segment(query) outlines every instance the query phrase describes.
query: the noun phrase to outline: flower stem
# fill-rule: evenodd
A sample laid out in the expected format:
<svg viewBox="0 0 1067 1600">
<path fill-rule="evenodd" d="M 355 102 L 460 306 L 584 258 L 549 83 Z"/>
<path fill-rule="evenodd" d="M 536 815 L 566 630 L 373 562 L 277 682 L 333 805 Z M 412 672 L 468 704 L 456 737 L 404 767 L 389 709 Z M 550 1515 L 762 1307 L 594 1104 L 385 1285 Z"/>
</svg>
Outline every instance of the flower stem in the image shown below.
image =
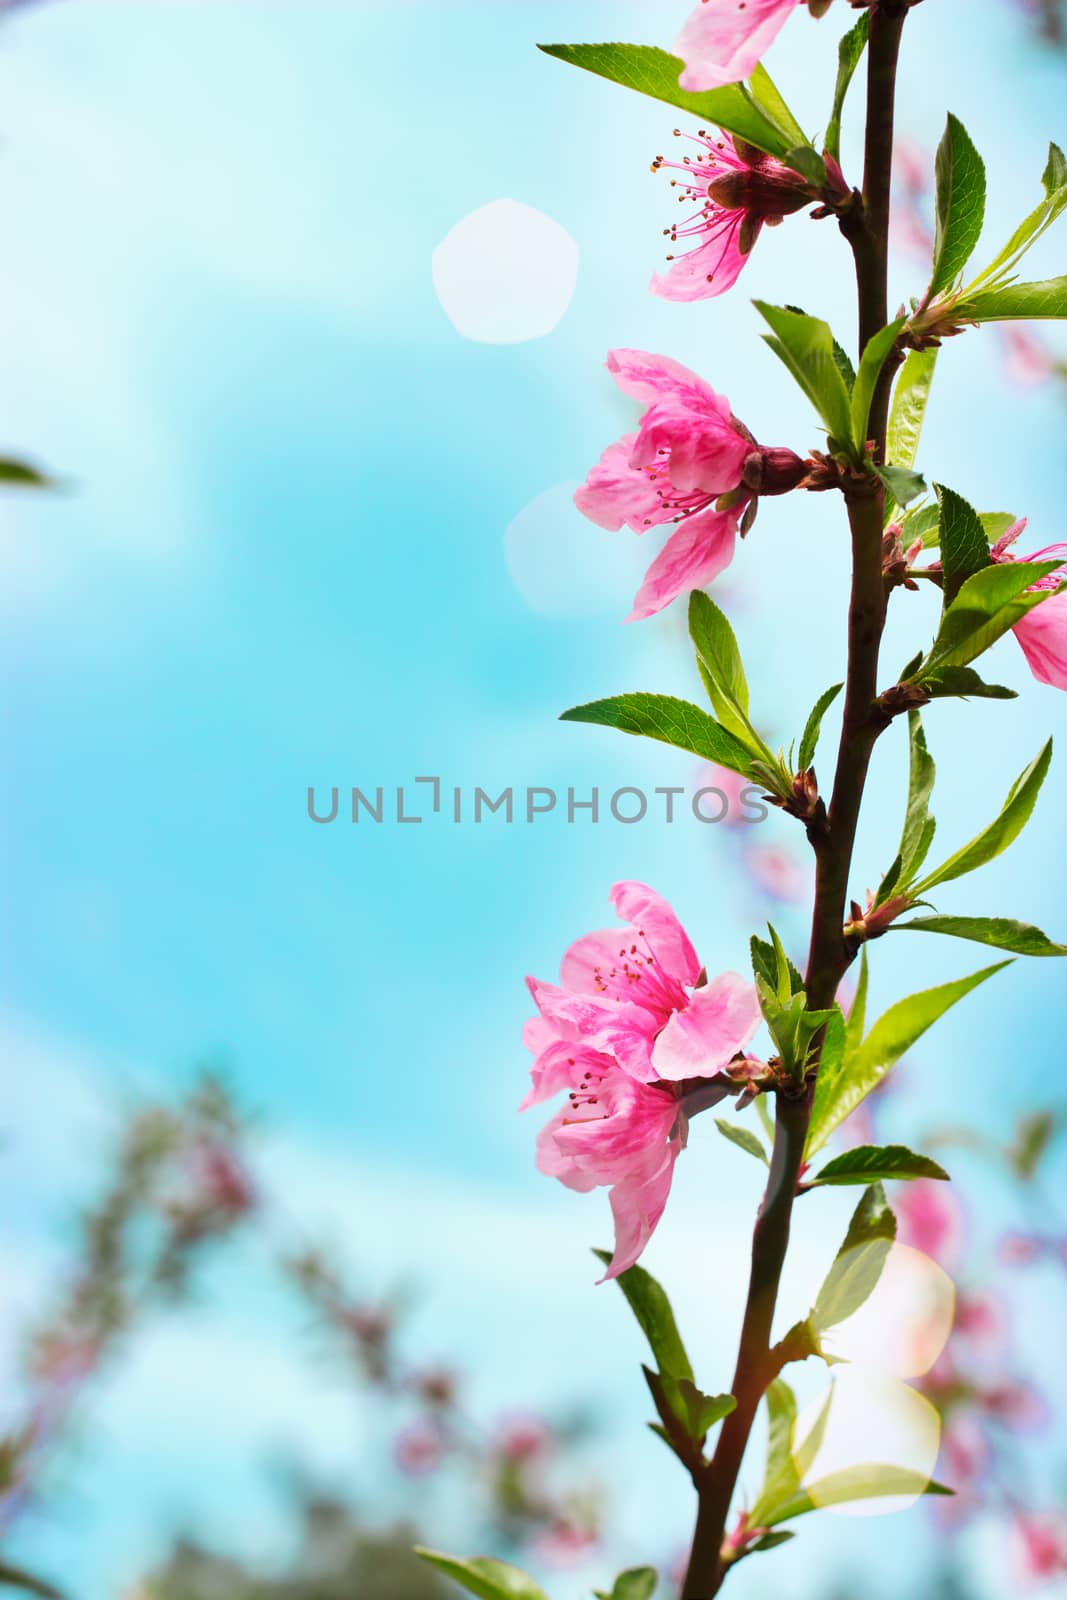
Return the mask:
<svg viewBox="0 0 1067 1600">
<path fill-rule="evenodd" d="M 811 1009 L 830 1007 L 853 956 L 843 937 L 849 873 L 871 751 L 887 720 L 876 705 L 878 660 L 887 604 L 882 569 L 883 489 L 873 475 L 856 478 L 844 494 L 852 542 L 852 579 L 848 625 L 848 660 L 843 727 L 826 827 L 811 835 L 816 854 L 816 887 L 805 985 Z M 771 1349 L 771 1332 L 811 1109 L 812 1081 L 796 1098 L 779 1094 L 771 1169 L 753 1234 L 751 1274 L 732 1391 L 738 1406 L 724 1422 L 712 1460 L 696 1477 L 698 1516 L 682 1600 L 710 1600 L 719 1593 L 730 1567 L 721 1556 L 730 1506 L 760 1400 L 775 1373 Z M 902 27 L 911 0 L 876 0 L 871 4 L 863 203 L 840 223 L 853 252 L 856 271 L 860 350 L 887 322 L 887 262 L 896 74 Z M 889 362 L 872 402 L 870 428 L 876 459 L 883 459 L 893 367 Z"/>
</svg>

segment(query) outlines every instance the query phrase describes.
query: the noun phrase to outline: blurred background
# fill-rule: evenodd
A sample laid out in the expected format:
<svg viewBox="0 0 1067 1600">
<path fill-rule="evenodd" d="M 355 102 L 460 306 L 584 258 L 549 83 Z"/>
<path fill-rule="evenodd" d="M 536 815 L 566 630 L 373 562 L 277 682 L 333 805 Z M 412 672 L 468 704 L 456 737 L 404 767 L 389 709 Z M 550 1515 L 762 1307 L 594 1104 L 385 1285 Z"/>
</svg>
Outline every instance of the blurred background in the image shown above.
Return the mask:
<svg viewBox="0 0 1067 1600">
<path fill-rule="evenodd" d="M 567 1193 L 533 1171 L 534 1120 L 515 1115 L 526 1079 L 524 973 L 551 978 L 569 940 L 606 922 L 615 879 L 646 879 L 676 905 L 710 970 L 745 967 L 748 934 L 769 916 L 802 954 L 809 869 L 789 818 L 709 826 L 654 802 L 640 823 L 611 816 L 613 792 L 708 781 L 682 753 L 555 721 L 563 707 L 628 688 L 697 695 L 680 612 L 621 626 L 651 549 L 582 522 L 569 493 L 632 415 L 602 367 L 617 344 L 670 353 L 705 374 L 761 439 L 806 450 L 819 442 L 805 403 L 760 341 L 750 294 L 805 306 L 851 342 L 850 262 L 833 227 L 799 218 L 765 235 L 735 294 L 689 308 L 649 296 L 673 202 L 649 163 L 668 143 L 676 113 L 543 57 L 537 40 L 672 39 L 685 0 L 214 4 L 56 2 L 9 6 L 0 30 L 5 238 L 3 452 L 53 477 L 50 488 L 3 486 L 6 880 L 3 1034 L 3 1556 L 80 1597 L 429 1596 L 442 1591 L 406 1552 L 412 1541 L 519 1558 L 566 1600 L 637 1561 L 660 1565 L 667 1594 L 691 1533 L 690 1490 L 648 1431 L 639 1337 L 588 1251 L 611 1235 L 605 1198 Z M 1056 963 L 1019 961 L 941 1024 L 876 1108 L 880 1137 L 943 1142 L 957 1200 L 900 1194 L 906 1228 L 961 1284 L 957 1336 L 935 1377 L 947 1419 L 939 1476 L 962 1487 L 948 1514 L 914 1506 L 878 1529 L 825 1513 L 800 1525 L 803 1542 L 746 1563 L 731 1581 L 738 1600 L 914 1594 L 996 1600 L 1027 1582 L 1067 1594 L 1059 1336 L 1064 1313 L 1064 1165 L 1058 1146 L 1063 987 Z M 1067 135 L 1059 1 L 972 0 L 966 11 L 931 0 L 908 22 L 893 295 L 923 288 L 932 155 L 949 107 L 968 125 L 988 164 L 990 246 L 1036 201 L 1048 139 Z M 984 509 L 1029 516 L 1033 548 L 1064 539 L 1064 341 L 985 328 L 944 350 L 918 464 Z M 847 547 L 840 518 L 820 496 L 771 502 L 715 592 L 736 620 L 765 734 L 787 742 L 841 666 Z M 646 1265 L 666 1282 L 707 1385 L 728 1384 L 760 1169 L 702 1120 Z M 943 838 L 963 842 L 1065 714 L 1006 639 L 991 671 L 1020 701 L 939 704 L 927 719 Z M 1018 916 L 1065 937 L 1061 780 L 1053 773 L 1028 834 L 979 880 L 955 884 L 940 909 Z M 843 6 L 790 25 L 769 63 L 805 126 L 826 121 Z M 873 1004 L 983 965 L 964 944 L 887 939 L 873 949 Z M 901 736 L 880 746 L 852 891 L 874 886 L 894 853 L 905 782 Z M 847 1193 L 803 1208 L 783 1295 L 783 1326 L 806 1309 L 851 1210 Z M 896 603 L 886 660 L 907 660 L 932 623 L 931 596 Z M 473 821 L 473 791 L 511 788 L 518 810 Z M 1062 271 L 1062 237 L 1053 232 L 1028 261 L 1028 277 Z M 383 793 L 382 822 L 349 820 L 351 788 Z M 531 787 L 561 796 L 553 813 L 524 820 Z M 598 789 L 602 814 L 565 809 Z M 853 116 L 843 164 L 858 172 Z"/>
</svg>

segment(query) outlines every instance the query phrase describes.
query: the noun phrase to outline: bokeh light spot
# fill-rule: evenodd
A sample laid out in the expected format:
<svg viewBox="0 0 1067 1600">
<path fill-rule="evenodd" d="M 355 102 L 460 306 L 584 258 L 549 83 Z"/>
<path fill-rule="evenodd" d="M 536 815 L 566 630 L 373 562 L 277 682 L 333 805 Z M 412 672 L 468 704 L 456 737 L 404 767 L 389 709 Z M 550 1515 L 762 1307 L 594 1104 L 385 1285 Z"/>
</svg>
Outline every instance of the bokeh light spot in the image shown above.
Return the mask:
<svg viewBox="0 0 1067 1600">
<path fill-rule="evenodd" d="M 578 246 L 564 228 L 546 214 L 514 200 L 500 199 L 479 208 L 458 221 L 432 254 L 433 283 L 441 306 L 457 331 L 471 341 L 493 344 L 519 343 L 542 337 L 555 329 L 571 304 L 577 280 Z"/>
</svg>

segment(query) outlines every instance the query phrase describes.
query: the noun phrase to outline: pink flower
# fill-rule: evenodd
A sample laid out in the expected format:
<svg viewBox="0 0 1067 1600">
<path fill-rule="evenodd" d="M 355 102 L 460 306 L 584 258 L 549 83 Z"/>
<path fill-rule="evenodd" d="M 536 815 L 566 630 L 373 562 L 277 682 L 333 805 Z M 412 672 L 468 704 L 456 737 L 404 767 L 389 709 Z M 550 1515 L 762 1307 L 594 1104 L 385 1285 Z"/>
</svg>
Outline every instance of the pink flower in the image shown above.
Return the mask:
<svg viewBox="0 0 1067 1600">
<path fill-rule="evenodd" d="M 1045 382 L 1057 372 L 1056 363 L 1041 342 L 1025 328 L 1009 323 L 1000 328 L 1000 337 L 1006 348 L 1005 369 L 1011 379 L 1022 386 L 1030 387 Z"/>
<path fill-rule="evenodd" d="M 679 80 L 682 88 L 696 93 L 747 78 L 770 46 L 790 14 L 802 0 L 700 0 L 675 42 L 675 51 L 686 63 Z"/>
<path fill-rule="evenodd" d="M 1013 631 L 1033 675 L 1038 681 L 1060 689 L 1067 689 L 1067 591 L 1051 596 L 1026 614 L 1014 627 Z M 1002 563 L 1020 559 L 1008 552 L 1028 524 L 1025 518 L 1014 523 L 992 546 L 991 555 L 994 562 Z M 1057 590 L 1067 578 L 1067 561 L 1060 569 L 1039 580 L 1027 592 Z M 1021 559 L 1039 561 L 1067 555 L 1067 543 L 1049 546 Z"/>
<path fill-rule="evenodd" d="M 680 239 L 695 239 L 696 244 L 680 256 L 667 256 L 672 265 L 666 276 L 654 275 L 650 289 L 665 299 L 688 302 L 720 295 L 734 285 L 765 223 L 774 227 L 785 217 L 820 199 L 819 191 L 783 163 L 734 137 L 716 132 L 714 137 L 702 130 L 695 136 L 687 135 L 701 152 L 676 163 L 657 155 L 652 170 L 667 168 L 684 174 L 684 180 L 671 179 L 672 187 L 680 188 L 679 204 L 696 204 L 696 213 L 664 230 L 673 245 Z"/>
<path fill-rule="evenodd" d="M 1007 1327 L 1006 1309 L 1002 1301 L 989 1290 L 961 1292 L 957 1296 L 954 1328 L 956 1336 L 965 1339 L 973 1352 L 978 1355 L 992 1355 L 1002 1350 L 1005 1343 Z"/>
<path fill-rule="evenodd" d="M 516 1414 L 502 1419 L 499 1425 L 496 1448 L 500 1455 L 510 1464 L 526 1464 L 543 1457 L 552 1445 L 553 1437 L 551 1429 L 544 1420 L 534 1415 Z"/>
<path fill-rule="evenodd" d="M 755 1033 L 762 1019 L 754 986 L 732 972 L 700 984 L 703 974 L 692 944 L 670 906 L 645 884 L 624 881 L 612 888 L 612 902 L 628 929 L 594 932 L 575 942 L 562 958 L 560 987 L 527 980 L 540 1015 L 526 1025 L 524 1040 L 534 1054 L 531 1089 L 521 1110 L 566 1092 L 567 1105 L 548 1122 L 538 1139 L 538 1169 L 579 1191 L 608 1186 L 615 1225 L 615 1251 L 606 1277 L 616 1276 L 637 1261 L 664 1211 L 672 1180 L 674 1163 L 685 1142 L 687 1111 L 724 1097 L 735 1087 L 725 1073 Z"/>
<path fill-rule="evenodd" d="M 431 1423 L 419 1421 L 406 1428 L 397 1436 L 394 1448 L 397 1465 L 408 1476 L 425 1476 L 436 1470 L 441 1463 L 445 1452 L 445 1442 L 440 1430 Z"/>
<path fill-rule="evenodd" d="M 1031 1583 L 1059 1577 L 1067 1572 L 1067 1519 L 1059 1512 L 1037 1513 L 1017 1513 L 1014 1524 L 1015 1543 L 1018 1563 L 1022 1576 Z"/>
<path fill-rule="evenodd" d="M 1013 1432 L 1030 1432 L 1039 1430 L 1046 1425 L 1049 1419 L 1048 1408 L 1042 1396 L 1033 1386 L 1021 1381 L 1011 1381 L 982 1390 L 981 1399 L 985 1411 L 999 1423 Z"/>
<path fill-rule="evenodd" d="M 902 1191 L 893 1201 L 898 1223 L 897 1240 L 928 1255 L 950 1273 L 958 1263 L 962 1252 L 964 1232 L 964 1216 L 960 1204 L 948 1186 L 937 1180 L 922 1179 L 902 1187 Z"/>
<path fill-rule="evenodd" d="M 664 524 L 679 524 L 646 574 L 628 621 L 651 616 L 689 589 L 704 587 L 728 566 L 733 556 L 738 522 L 754 491 L 743 482 L 745 475 L 770 480 L 761 491 L 776 493 L 795 486 L 804 473 L 804 462 L 790 452 L 763 452 L 732 415 L 729 402 L 690 370 L 667 357 L 623 349 L 610 352 L 606 364 L 623 393 L 647 406 L 636 434 L 627 434 L 606 450 L 575 497 L 577 509 L 598 525 L 613 532 L 627 525 L 636 533 Z M 715 504 L 724 495 L 730 503 L 722 510 Z"/>
<path fill-rule="evenodd" d="M 1037 1235 L 1016 1231 L 1010 1231 L 1002 1235 L 997 1247 L 998 1259 L 1005 1265 L 1015 1267 L 1030 1266 L 1040 1259 L 1045 1249 L 1044 1241 Z"/>
<path fill-rule="evenodd" d="M 792 853 L 783 848 L 774 846 L 754 846 L 746 851 L 744 859 L 749 876 L 757 887 L 774 900 L 784 903 L 796 903 L 804 898 L 809 888 L 809 874 Z"/>
</svg>

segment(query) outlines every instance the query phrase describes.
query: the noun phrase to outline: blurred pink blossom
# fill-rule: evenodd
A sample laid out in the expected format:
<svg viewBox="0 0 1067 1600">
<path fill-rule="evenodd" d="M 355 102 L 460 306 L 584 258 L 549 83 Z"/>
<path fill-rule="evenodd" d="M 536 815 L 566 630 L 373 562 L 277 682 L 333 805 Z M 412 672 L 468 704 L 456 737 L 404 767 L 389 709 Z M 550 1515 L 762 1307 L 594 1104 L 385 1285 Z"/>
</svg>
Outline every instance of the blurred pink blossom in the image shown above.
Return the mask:
<svg viewBox="0 0 1067 1600">
<path fill-rule="evenodd" d="M 958 1268 L 962 1255 L 965 1232 L 965 1219 L 962 1206 L 949 1185 L 934 1179 L 922 1179 L 902 1186 L 893 1207 L 898 1219 L 897 1240 L 930 1256 L 951 1274 Z"/>
<path fill-rule="evenodd" d="M 682 88 L 694 92 L 715 88 L 747 78 L 753 71 L 791 13 L 804 0 L 700 0 L 675 42 L 674 51 L 686 64 L 679 80 Z"/>
</svg>

